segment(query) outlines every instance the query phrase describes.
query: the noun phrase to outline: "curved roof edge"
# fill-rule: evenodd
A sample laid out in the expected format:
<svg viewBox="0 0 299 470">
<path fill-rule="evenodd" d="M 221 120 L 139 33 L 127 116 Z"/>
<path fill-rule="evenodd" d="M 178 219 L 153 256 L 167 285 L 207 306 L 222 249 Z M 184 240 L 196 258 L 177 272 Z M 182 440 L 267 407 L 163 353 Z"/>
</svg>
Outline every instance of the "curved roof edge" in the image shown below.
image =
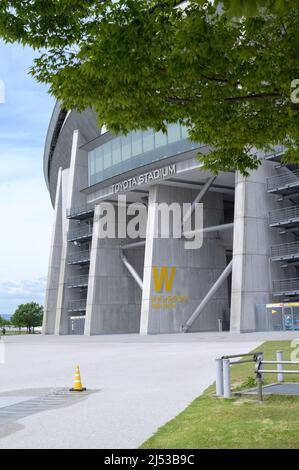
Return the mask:
<svg viewBox="0 0 299 470">
<path fill-rule="evenodd" d="M 51 162 L 55 149 L 59 135 L 67 114 L 67 110 L 62 109 L 58 101 L 57 101 L 54 107 L 51 117 L 46 137 L 44 150 L 43 165 L 44 176 L 48 190 L 50 191 L 49 180 L 50 168 Z"/>
</svg>

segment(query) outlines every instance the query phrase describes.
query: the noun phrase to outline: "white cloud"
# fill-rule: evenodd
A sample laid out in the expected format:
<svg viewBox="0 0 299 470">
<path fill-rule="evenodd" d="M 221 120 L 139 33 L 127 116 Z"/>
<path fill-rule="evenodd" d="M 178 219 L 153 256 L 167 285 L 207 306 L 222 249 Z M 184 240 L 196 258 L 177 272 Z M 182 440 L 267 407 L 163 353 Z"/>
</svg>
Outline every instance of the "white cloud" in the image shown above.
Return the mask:
<svg viewBox="0 0 299 470">
<path fill-rule="evenodd" d="M 46 278 L 40 278 L 35 280 L 23 280 L 19 282 L 0 282 L 0 314 L 12 314 L 18 306 L 20 304 L 34 301 L 39 303 L 43 305 L 44 301 L 44 295 L 46 282 Z"/>
<path fill-rule="evenodd" d="M 44 289 L 46 284 L 46 278 L 41 278 L 36 280 L 23 280 L 19 282 L 4 282 L 0 283 L 0 293 L 1 297 L 5 296 L 8 298 L 17 298 L 22 299 L 26 298 L 31 299 L 32 296 L 39 296 L 44 293 Z"/>
<path fill-rule="evenodd" d="M 47 93 L 47 88 L 38 84 L 28 74 L 34 55 L 33 51 L 18 45 L 5 45 L 0 42 L 0 79 L 4 80 L 6 89 L 5 103 L 0 105 L 0 214 L 1 218 L 0 235 L 0 314 L 12 313 L 19 303 L 36 300 L 43 303 L 45 284 L 44 280 L 47 272 L 48 258 L 53 212 L 43 176 L 43 153 L 44 141 L 54 101 Z"/>
</svg>

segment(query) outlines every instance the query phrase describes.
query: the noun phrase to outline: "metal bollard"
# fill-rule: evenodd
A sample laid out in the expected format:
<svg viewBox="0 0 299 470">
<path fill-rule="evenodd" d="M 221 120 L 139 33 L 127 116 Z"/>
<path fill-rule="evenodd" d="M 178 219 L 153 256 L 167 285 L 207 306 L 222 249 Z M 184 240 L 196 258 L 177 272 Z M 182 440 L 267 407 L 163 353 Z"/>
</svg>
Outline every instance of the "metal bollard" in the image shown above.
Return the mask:
<svg viewBox="0 0 299 470">
<path fill-rule="evenodd" d="M 257 373 L 257 377 L 258 391 L 258 401 L 261 402 L 263 401 L 262 384 L 262 375 L 259 373 Z"/>
<path fill-rule="evenodd" d="M 279 364 L 278 362 L 277 367 L 277 378 L 278 382 L 283 382 L 283 364 Z M 278 361 L 282 361 L 283 359 L 283 351 L 277 351 L 276 354 L 276 360 Z"/>
<path fill-rule="evenodd" d="M 224 398 L 230 398 L 231 396 L 231 392 L 230 373 L 230 360 L 228 359 L 223 359 L 223 390 L 224 390 L 223 394 Z"/>
<path fill-rule="evenodd" d="M 219 396 L 223 396 L 223 367 L 222 360 L 221 358 L 215 360 L 216 364 L 216 395 Z"/>
<path fill-rule="evenodd" d="M 264 355 L 263 357 L 263 353 L 260 353 L 257 357 L 258 362 L 259 362 L 263 361 Z M 261 378 L 261 380 L 263 379 L 262 370 L 262 365 L 261 365 L 259 370 Z"/>
<path fill-rule="evenodd" d="M 221 332 L 223 331 L 223 321 L 222 319 L 218 319 L 218 331 Z"/>
</svg>

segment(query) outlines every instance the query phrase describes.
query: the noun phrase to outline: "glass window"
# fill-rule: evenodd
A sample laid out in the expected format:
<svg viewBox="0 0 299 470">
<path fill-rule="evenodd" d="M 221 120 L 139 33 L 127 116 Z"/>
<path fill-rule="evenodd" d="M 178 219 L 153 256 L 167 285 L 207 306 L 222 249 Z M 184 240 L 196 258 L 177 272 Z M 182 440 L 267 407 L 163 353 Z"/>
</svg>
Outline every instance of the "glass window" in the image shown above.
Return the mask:
<svg viewBox="0 0 299 470">
<path fill-rule="evenodd" d="M 96 152 L 92 151 L 88 153 L 88 160 L 89 174 L 92 175 L 95 173 L 95 153 Z"/>
<path fill-rule="evenodd" d="M 93 183 L 95 172 L 95 152 L 93 151 L 88 153 L 88 159 L 89 177 L 89 185 L 92 185 Z"/>
<path fill-rule="evenodd" d="M 166 145 L 167 145 L 167 134 L 160 131 L 155 133 L 155 146 L 156 148 L 159 147 Z"/>
<path fill-rule="evenodd" d="M 152 129 L 146 130 L 148 131 L 143 132 L 143 151 L 146 152 L 154 149 L 154 132 Z"/>
<path fill-rule="evenodd" d="M 186 126 L 176 123 L 172 123 L 167 126 L 167 133 L 159 132 L 154 132 L 152 128 L 145 131 L 134 131 L 125 136 L 118 136 L 94 149 L 88 153 L 88 160 L 89 182 L 90 185 L 100 182 L 110 177 L 132 169 L 136 169 L 145 164 L 190 150 L 192 148 L 200 146 L 189 140 Z M 142 155 L 142 158 L 131 158 L 137 155 Z"/>
<path fill-rule="evenodd" d="M 121 137 L 122 153 L 122 160 L 125 160 L 131 157 L 131 134 L 127 134 L 129 135 L 123 136 Z"/>
<path fill-rule="evenodd" d="M 103 168 L 103 147 L 101 146 L 95 150 L 95 167 L 96 173 L 102 172 Z"/>
<path fill-rule="evenodd" d="M 132 156 L 138 155 L 142 153 L 142 133 L 140 132 L 132 132 Z"/>
<path fill-rule="evenodd" d="M 168 139 L 168 143 L 176 142 L 177 141 L 181 140 L 181 132 L 180 125 L 176 123 L 174 124 L 172 124 L 168 125 L 168 131 L 167 129 Z"/>
<path fill-rule="evenodd" d="M 104 169 L 111 167 L 112 163 L 111 162 L 111 141 L 108 142 L 102 146 L 103 150 L 103 165 Z"/>
<path fill-rule="evenodd" d="M 112 163 L 113 165 L 117 164 L 121 162 L 121 142 L 120 138 L 116 138 L 111 141 L 112 146 Z"/>
</svg>

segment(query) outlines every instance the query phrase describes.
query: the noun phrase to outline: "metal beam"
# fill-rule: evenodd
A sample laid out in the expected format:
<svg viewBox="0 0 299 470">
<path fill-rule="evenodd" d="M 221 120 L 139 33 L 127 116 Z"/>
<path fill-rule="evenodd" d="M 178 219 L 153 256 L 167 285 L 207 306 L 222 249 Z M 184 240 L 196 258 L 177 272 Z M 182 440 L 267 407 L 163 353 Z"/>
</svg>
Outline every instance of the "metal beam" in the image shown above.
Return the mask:
<svg viewBox="0 0 299 470">
<path fill-rule="evenodd" d="M 202 311 L 209 302 L 218 289 L 220 288 L 223 283 L 232 271 L 232 260 L 227 266 L 219 277 L 201 302 L 182 328 L 184 332 L 187 332 L 194 322 L 198 317 L 201 313 Z"/>
<path fill-rule="evenodd" d="M 214 226 L 206 227 L 200 229 L 188 231 L 183 233 L 183 236 L 191 236 L 202 232 L 204 233 L 218 231 L 223 231 L 228 230 L 234 227 L 234 223 L 226 223 L 228 224 L 223 224 Z"/>
<path fill-rule="evenodd" d="M 122 261 L 127 269 L 130 273 L 141 289 L 143 289 L 143 282 L 142 280 L 131 264 L 128 261 L 126 257 L 122 254 L 121 253 L 121 257 Z"/>
<path fill-rule="evenodd" d="M 141 240 L 141 241 L 121 245 L 120 248 L 124 250 L 134 248 L 141 246 L 145 246 L 146 241 L 145 240 Z"/>
<path fill-rule="evenodd" d="M 183 227 L 192 214 L 194 210 L 196 204 L 200 202 L 203 198 L 206 193 L 210 188 L 213 182 L 215 181 L 216 177 L 217 176 L 213 176 L 209 178 L 193 201 L 190 208 L 185 215 L 183 221 Z"/>
</svg>

